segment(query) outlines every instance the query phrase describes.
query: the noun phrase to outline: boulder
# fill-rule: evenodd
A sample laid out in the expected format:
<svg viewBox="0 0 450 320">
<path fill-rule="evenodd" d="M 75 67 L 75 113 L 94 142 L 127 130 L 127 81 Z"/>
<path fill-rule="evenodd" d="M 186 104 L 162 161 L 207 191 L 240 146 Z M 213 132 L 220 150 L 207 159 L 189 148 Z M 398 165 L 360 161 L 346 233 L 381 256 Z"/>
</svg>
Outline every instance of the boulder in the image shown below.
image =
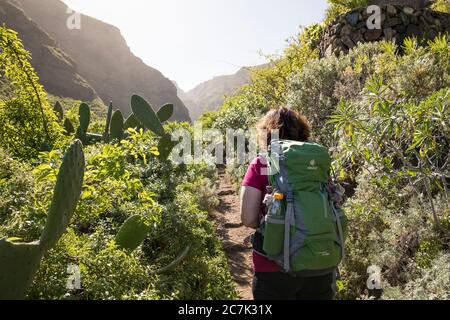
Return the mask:
<svg viewBox="0 0 450 320">
<path fill-rule="evenodd" d="M 379 39 L 382 35 L 382 30 L 380 29 L 375 29 L 371 30 L 366 30 L 368 31 L 364 34 L 364 38 L 367 40 L 365 41 L 375 41 Z"/>
<path fill-rule="evenodd" d="M 403 8 L 403 12 L 407 15 L 409 16 L 413 15 L 415 11 L 414 8 L 406 6 L 406 7 Z"/>
<path fill-rule="evenodd" d="M 360 15 L 359 12 L 355 11 L 351 12 L 346 15 L 346 20 L 352 27 L 356 27 L 358 23 Z"/>
<path fill-rule="evenodd" d="M 391 5 L 387 5 L 386 10 L 387 14 L 392 17 L 397 15 L 397 8 L 396 10 L 395 6 Z"/>
<path fill-rule="evenodd" d="M 406 32 L 408 36 L 419 36 L 421 33 L 421 29 L 417 25 L 411 24 L 409 26 L 408 24 L 407 30 Z"/>
<path fill-rule="evenodd" d="M 384 26 L 385 28 L 389 28 L 400 24 L 402 23 L 402 20 L 400 18 L 394 17 L 389 19 L 384 22 Z"/>
<path fill-rule="evenodd" d="M 346 36 L 342 38 L 342 43 L 347 47 L 350 49 L 351 49 L 356 46 L 355 42 L 348 36 Z"/>
</svg>

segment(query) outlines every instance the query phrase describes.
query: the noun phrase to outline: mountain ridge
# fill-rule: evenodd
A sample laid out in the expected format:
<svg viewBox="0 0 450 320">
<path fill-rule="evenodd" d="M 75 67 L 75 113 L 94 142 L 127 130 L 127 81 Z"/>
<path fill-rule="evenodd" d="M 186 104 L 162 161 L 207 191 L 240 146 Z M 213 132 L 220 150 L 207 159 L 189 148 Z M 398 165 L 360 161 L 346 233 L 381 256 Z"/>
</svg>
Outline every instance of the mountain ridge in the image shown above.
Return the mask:
<svg viewBox="0 0 450 320">
<path fill-rule="evenodd" d="M 55 41 L 34 22 L 27 16 L 21 7 L 16 1 L 0 0 L 0 23 L 4 24 L 18 33 L 19 38 L 23 41 L 25 47 L 32 55 L 32 64 L 40 78 L 40 82 L 49 93 L 79 100 L 91 101 L 98 97 L 97 93 L 83 77 L 78 74 L 76 62 L 65 52 L 61 49 Z"/>
<path fill-rule="evenodd" d="M 151 103 L 155 110 L 167 103 L 174 103 L 175 111 L 172 120 L 190 121 L 189 111 L 177 95 L 177 90 L 170 80 L 159 71 L 144 63 L 142 59 L 134 55 L 120 31 L 117 27 L 86 15 L 80 15 L 82 28 L 70 30 L 65 23 L 70 16 L 67 5 L 59 0 L 12 0 L 17 8 L 21 8 L 27 17 L 55 42 L 55 46 L 73 60 L 73 67 L 77 73 L 94 91 L 106 105 L 110 101 L 127 116 L 131 111 L 129 99 L 134 94 L 139 94 Z M 35 60 L 31 62 L 37 70 L 40 77 L 45 80 L 48 76 L 47 64 Z M 24 44 L 28 50 L 26 38 L 31 39 L 36 35 L 35 30 L 28 29 L 21 33 L 25 39 Z M 44 87 L 52 94 L 66 97 L 57 90 L 49 90 L 52 84 L 50 80 L 50 83 L 44 83 Z M 40 53 L 39 48 L 31 50 L 34 57 Z M 61 87 L 70 87 L 63 81 L 58 81 Z M 84 96 L 78 97 L 67 96 L 69 97 L 87 101 Z M 14 23 L 12 29 L 21 27 Z M 14 20 L 15 16 L 9 16 L 8 20 Z M 0 4 L 8 1 L 1 0 Z"/>
<path fill-rule="evenodd" d="M 215 111 L 223 104 L 226 97 L 235 94 L 242 86 L 251 82 L 251 70 L 256 67 L 243 67 L 233 74 L 217 76 L 211 79 L 201 83 L 192 89 L 186 92 L 179 88 L 178 94 L 188 108 L 193 120 L 197 119 L 202 113 L 209 111 Z"/>
</svg>

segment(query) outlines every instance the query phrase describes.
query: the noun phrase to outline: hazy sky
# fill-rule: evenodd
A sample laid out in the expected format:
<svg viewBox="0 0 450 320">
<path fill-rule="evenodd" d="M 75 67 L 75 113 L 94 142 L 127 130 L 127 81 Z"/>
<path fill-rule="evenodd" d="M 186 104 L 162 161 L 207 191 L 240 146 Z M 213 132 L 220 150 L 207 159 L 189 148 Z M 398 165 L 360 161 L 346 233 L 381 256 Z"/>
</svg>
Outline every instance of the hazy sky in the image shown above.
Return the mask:
<svg viewBox="0 0 450 320">
<path fill-rule="evenodd" d="M 77 11 L 94 17 L 117 26 L 121 31 L 134 54 L 143 59 L 146 63 L 162 72 L 165 76 L 178 82 L 181 88 L 187 91 L 202 82 L 219 75 L 235 73 L 240 67 L 260 64 L 266 61 L 260 54 L 279 54 L 285 46 L 288 38 L 297 34 L 300 25 L 306 26 L 322 20 L 326 7 L 326 0 L 128 0 L 124 1 L 98 0 L 62 0 L 68 5 Z"/>
</svg>

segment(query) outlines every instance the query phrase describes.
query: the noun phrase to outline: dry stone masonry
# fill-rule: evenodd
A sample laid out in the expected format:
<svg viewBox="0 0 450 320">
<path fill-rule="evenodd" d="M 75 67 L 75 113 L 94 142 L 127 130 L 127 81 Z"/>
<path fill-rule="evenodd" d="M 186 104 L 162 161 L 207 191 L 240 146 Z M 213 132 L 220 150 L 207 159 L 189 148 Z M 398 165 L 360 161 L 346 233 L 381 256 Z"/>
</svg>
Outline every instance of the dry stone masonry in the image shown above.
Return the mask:
<svg viewBox="0 0 450 320">
<path fill-rule="evenodd" d="M 450 14 L 438 12 L 432 10 L 426 6 L 427 1 L 410 1 L 379 1 L 378 4 L 380 8 L 381 18 L 381 28 L 370 29 L 367 22 L 372 20 L 373 12 L 366 10 L 369 8 L 359 8 L 338 17 L 329 25 L 326 27 L 324 36 L 319 46 L 321 51 L 321 56 L 329 56 L 333 54 L 346 53 L 359 43 L 385 40 L 394 41 L 398 44 L 402 44 L 405 38 L 413 36 L 424 39 L 433 39 L 440 33 L 450 32 Z M 403 5 L 408 2 L 411 5 Z"/>
</svg>

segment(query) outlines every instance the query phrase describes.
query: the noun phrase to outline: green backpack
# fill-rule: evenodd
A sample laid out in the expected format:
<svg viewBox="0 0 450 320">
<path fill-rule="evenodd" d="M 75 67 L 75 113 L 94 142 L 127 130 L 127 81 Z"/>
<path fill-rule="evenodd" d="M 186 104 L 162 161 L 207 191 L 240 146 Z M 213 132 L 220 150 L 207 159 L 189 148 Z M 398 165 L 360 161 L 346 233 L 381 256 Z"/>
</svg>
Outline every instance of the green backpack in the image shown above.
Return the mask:
<svg viewBox="0 0 450 320">
<path fill-rule="evenodd" d="M 286 273 L 300 273 L 306 271 L 313 271 L 334 270 L 345 257 L 345 236 L 347 224 L 347 220 L 343 211 L 335 206 L 331 198 L 329 185 L 330 181 L 331 161 L 331 156 L 326 148 L 316 143 L 281 140 L 274 140 L 271 145 L 271 155 L 267 158 L 270 187 L 273 191 L 267 214 L 264 219 L 259 230 L 263 237 L 263 254 L 281 266 Z M 278 210 L 271 210 L 274 205 L 273 195 L 280 199 L 280 194 L 283 199 L 278 201 L 277 206 Z"/>
</svg>

